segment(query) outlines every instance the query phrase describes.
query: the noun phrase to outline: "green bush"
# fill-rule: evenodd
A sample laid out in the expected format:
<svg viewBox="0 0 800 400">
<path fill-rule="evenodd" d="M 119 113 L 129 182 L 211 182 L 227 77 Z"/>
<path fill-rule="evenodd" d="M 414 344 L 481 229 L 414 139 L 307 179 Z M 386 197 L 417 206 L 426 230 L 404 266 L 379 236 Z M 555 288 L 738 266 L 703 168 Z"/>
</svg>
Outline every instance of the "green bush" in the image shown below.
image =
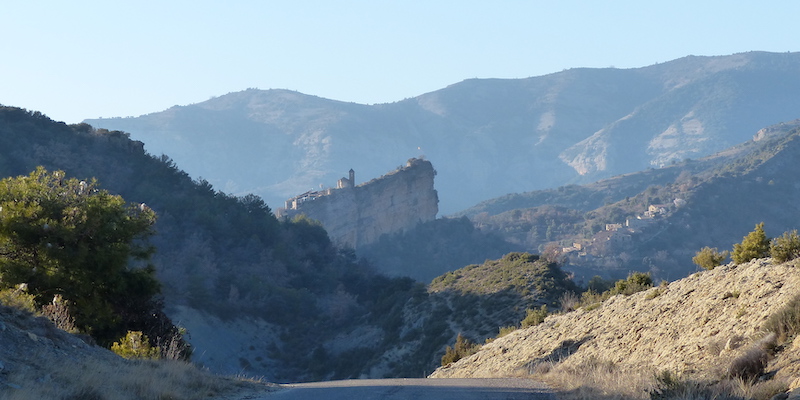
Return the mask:
<svg viewBox="0 0 800 400">
<path fill-rule="evenodd" d="M 499 332 L 496 338 L 500 338 L 509 334 L 517 330 L 517 326 L 511 325 L 512 326 L 499 327 Z"/>
<path fill-rule="evenodd" d="M 664 289 L 662 288 L 657 288 L 650 292 L 645 296 L 645 299 L 650 300 L 655 298 L 661 295 L 662 294 Z"/>
<path fill-rule="evenodd" d="M 706 246 L 696 253 L 692 260 L 695 264 L 704 269 L 711 270 L 723 263 L 723 262 L 729 255 L 728 251 L 719 252 L 717 248 L 711 248 Z"/>
<path fill-rule="evenodd" d="M 582 293 L 579 301 L 575 308 L 584 308 L 584 310 L 589 311 L 596 309 L 606 300 L 611 297 L 618 294 L 628 295 L 649 289 L 653 287 L 653 283 L 652 279 L 648 273 L 634 272 L 626 279 L 618 280 L 607 290 L 601 293 L 590 288 L 590 289 Z M 656 297 L 662 293 L 659 291 L 648 296 L 649 299 Z M 600 277 L 596 277 L 600 281 Z"/>
<path fill-rule="evenodd" d="M 27 285 L 21 284 L 16 287 L 17 288 L 0 290 L 0 304 L 5 306 L 14 308 L 32 313 L 37 313 L 37 306 L 35 301 L 35 297 L 27 292 Z"/>
<path fill-rule="evenodd" d="M 606 280 L 599 276 L 597 274 L 591 278 L 587 284 L 587 291 L 598 293 L 602 293 L 612 288 L 615 282 L 612 280 Z"/>
<path fill-rule="evenodd" d="M 770 254 L 770 240 L 766 235 L 764 229 L 764 223 L 762 222 L 755 226 L 755 230 L 744 237 L 742 242 L 738 244 L 734 244 L 734 248 L 731 257 L 734 263 L 739 264 L 751 261 L 752 259 L 756 259 L 768 257 Z"/>
<path fill-rule="evenodd" d="M 444 366 L 455 362 L 461 359 L 469 356 L 477 352 L 481 346 L 464 337 L 460 332 L 456 339 L 456 341 L 453 347 L 447 346 L 446 351 L 441 360 L 441 365 Z"/>
<path fill-rule="evenodd" d="M 652 279 L 648 273 L 634 272 L 628 276 L 628 278 L 624 280 L 620 280 L 616 282 L 614 288 L 609 290 L 610 297 L 617 294 L 630 295 L 651 288 L 653 285 Z"/>
<path fill-rule="evenodd" d="M 522 329 L 540 324 L 545 320 L 548 314 L 547 307 L 545 304 L 538 309 L 526 309 L 526 316 L 521 322 Z"/>
<path fill-rule="evenodd" d="M 608 297 L 609 292 L 608 291 L 601 293 L 591 290 L 582 293 L 578 308 L 582 307 L 586 311 L 590 311 L 595 309 L 599 307 Z"/>
<path fill-rule="evenodd" d="M 122 357 L 128 359 L 160 359 L 160 348 L 151 346 L 148 338 L 141 331 L 128 331 L 127 335 L 118 342 L 114 342 L 111 348 L 113 352 Z"/>
<path fill-rule="evenodd" d="M 154 268 L 148 261 L 154 249 L 147 241 L 154 232 L 155 213 L 143 204 L 128 204 L 119 196 L 100 189 L 95 180 L 85 181 L 67 177 L 63 171 L 49 172 L 42 167 L 38 168 L 28 176 L 0 179 L 0 289 L 26 283 L 38 306 L 44 306 L 52 300 L 54 294 L 62 295 L 79 330 L 90 334 L 105 347 L 137 321 L 130 320 L 151 313 L 153 297 L 160 291 Z"/>
<path fill-rule="evenodd" d="M 789 232 L 784 232 L 782 236 L 772 239 L 770 247 L 770 254 L 775 261 L 781 263 L 789 261 L 800 257 L 800 235 L 798 235 L 798 231 L 796 229 Z"/>
</svg>

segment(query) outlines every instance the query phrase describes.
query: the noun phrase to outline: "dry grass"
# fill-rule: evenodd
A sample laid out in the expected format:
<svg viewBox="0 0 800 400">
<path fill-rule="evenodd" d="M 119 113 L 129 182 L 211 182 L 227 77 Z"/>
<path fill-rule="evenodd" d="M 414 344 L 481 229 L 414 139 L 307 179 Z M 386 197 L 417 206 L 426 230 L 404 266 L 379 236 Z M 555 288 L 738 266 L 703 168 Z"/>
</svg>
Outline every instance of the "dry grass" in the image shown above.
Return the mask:
<svg viewBox="0 0 800 400">
<path fill-rule="evenodd" d="M 569 291 L 564 293 L 560 296 L 559 301 L 561 312 L 565 313 L 573 311 L 580 307 L 580 303 L 581 299 L 575 292 Z"/>
<path fill-rule="evenodd" d="M 19 388 L 0 391 L 0 399 L 17 400 L 39 399 L 88 400 L 132 400 L 137 399 L 170 400 L 211 398 L 232 398 L 235 393 L 247 390 L 269 390 L 269 386 L 261 383 L 217 376 L 200 370 L 191 364 L 179 361 L 167 360 L 156 361 L 146 360 L 133 361 L 120 359 L 106 360 L 91 359 L 78 363 L 55 360 L 49 374 L 42 376 L 41 371 L 28 370 L 16 372 L 6 377 L 6 382 L 12 382 Z"/>
<path fill-rule="evenodd" d="M 48 319 L 32 317 L 35 310 L 0 306 L 0 357 L 4 363 L 0 365 L 0 400 L 31 400 L 35 399 L 74 400 L 182 400 L 210 398 L 232 400 L 242 398 L 247 393 L 265 393 L 276 386 L 253 380 L 217 376 L 199 369 L 193 364 L 172 359 L 152 360 L 127 360 L 101 348 L 87 345 L 79 339 L 58 329 Z M 0 302 L 6 304 L 7 297 L 0 296 Z M 12 298 L 25 300 L 17 294 Z M 64 319 L 66 326 L 70 320 Z M 53 313 L 61 312 L 54 308 Z"/>
<path fill-rule="evenodd" d="M 800 331 L 800 294 L 790 300 L 784 307 L 769 317 L 764 326 L 765 330 L 776 333 L 778 342 L 787 342 L 794 338 Z"/>
<path fill-rule="evenodd" d="M 776 379 L 763 381 L 746 380 L 740 378 L 716 380 L 698 380 L 665 372 L 622 370 L 612 363 L 598 360 L 592 360 L 578 367 L 565 367 L 555 362 L 547 362 L 538 364 L 530 371 L 533 378 L 544 381 L 556 389 L 560 400 L 643 400 L 647 399 L 674 400 L 767 400 L 779 393 L 785 392 L 789 386 L 785 380 Z"/>
<path fill-rule="evenodd" d="M 554 362 L 547 362 L 537 365 L 532 372 L 536 378 L 542 380 L 557 389 L 559 400 L 581 400 L 585 399 L 608 400 L 622 400 L 647 399 L 646 391 L 652 387 L 652 377 L 646 374 L 636 374 L 626 373 L 617 369 L 613 363 L 597 360 L 593 360 L 575 368 L 567 368 Z"/>
</svg>

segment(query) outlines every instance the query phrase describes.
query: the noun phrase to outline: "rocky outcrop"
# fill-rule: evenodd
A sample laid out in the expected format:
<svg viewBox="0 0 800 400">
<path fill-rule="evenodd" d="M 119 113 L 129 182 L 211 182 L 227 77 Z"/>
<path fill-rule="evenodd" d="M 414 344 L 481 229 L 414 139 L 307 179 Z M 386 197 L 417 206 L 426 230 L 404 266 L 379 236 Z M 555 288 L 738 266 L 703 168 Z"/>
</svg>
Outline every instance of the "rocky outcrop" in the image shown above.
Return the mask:
<svg viewBox="0 0 800 400">
<path fill-rule="evenodd" d="M 339 179 L 339 188 L 326 190 L 321 192 L 308 192 L 287 201 L 286 207 L 278 210 L 278 216 L 291 218 L 300 214 L 321 222 L 334 242 L 338 244 L 354 248 L 376 242 L 383 235 L 411 229 L 420 223 L 434 220 L 438 212 L 438 196 L 434 186 L 434 177 L 436 173 L 429 161 L 413 158 L 404 166 L 381 177 L 356 186 L 352 170 L 349 178 Z"/>
<path fill-rule="evenodd" d="M 639 371 L 670 371 L 680 373 L 713 371 L 729 364 L 730 360 L 763 335 L 762 327 L 766 319 L 781 308 L 796 295 L 800 279 L 796 263 L 774 265 L 768 258 L 736 266 L 732 264 L 696 274 L 670 284 L 628 296 L 619 295 L 611 298 L 595 309 L 588 310 L 584 308 L 566 314 L 550 316 L 540 325 L 516 331 L 484 346 L 478 353 L 435 371 L 431 377 L 490 377 L 513 376 L 531 373 L 540 363 L 569 368 L 580 368 L 591 363 L 608 362 L 620 368 Z M 800 369 L 798 362 L 783 367 L 780 373 L 794 376 Z M 783 359 L 797 359 L 798 345 L 791 345 L 784 355 Z"/>
</svg>

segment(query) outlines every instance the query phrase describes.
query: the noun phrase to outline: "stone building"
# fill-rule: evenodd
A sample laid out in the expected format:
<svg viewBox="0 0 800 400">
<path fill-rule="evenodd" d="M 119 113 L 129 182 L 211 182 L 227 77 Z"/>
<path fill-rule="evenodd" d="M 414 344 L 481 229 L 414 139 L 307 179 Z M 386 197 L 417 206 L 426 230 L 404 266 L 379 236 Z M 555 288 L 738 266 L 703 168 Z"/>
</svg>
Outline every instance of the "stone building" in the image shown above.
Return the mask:
<svg viewBox="0 0 800 400">
<path fill-rule="evenodd" d="M 336 189 L 307 192 L 287 200 L 284 208 L 277 210 L 277 216 L 291 218 L 299 214 L 304 214 L 310 218 L 320 221 L 335 244 L 354 248 L 375 242 L 384 234 L 390 234 L 414 228 L 417 224 L 435 219 L 438 212 L 438 195 L 434 187 L 435 171 L 429 161 L 412 157 L 403 167 L 360 185 L 355 185 L 355 171 L 351 169 L 348 176 L 338 180 Z"/>
</svg>

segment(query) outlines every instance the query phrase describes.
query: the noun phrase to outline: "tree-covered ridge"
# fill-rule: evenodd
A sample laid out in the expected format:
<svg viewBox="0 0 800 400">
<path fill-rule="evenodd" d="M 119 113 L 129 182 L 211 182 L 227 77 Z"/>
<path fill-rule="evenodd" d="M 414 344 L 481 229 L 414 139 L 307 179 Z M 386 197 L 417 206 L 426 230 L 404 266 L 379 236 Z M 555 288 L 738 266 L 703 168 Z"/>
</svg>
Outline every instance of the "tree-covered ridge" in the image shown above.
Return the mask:
<svg viewBox="0 0 800 400">
<path fill-rule="evenodd" d="M 359 248 L 358 254 L 373 263 L 383 272 L 393 276 L 408 276 L 423 282 L 427 282 L 440 275 L 467 265 L 501 257 L 508 252 L 520 250 L 520 247 L 510 243 L 497 234 L 484 232 L 476 228 L 470 220 L 465 217 L 459 218 L 442 218 L 419 224 L 411 230 L 390 235 L 384 235 L 375 243 Z"/>
<path fill-rule="evenodd" d="M 345 367 L 332 360 L 321 363 L 313 359 L 313 351 L 353 322 L 373 324 L 387 330 L 387 336 L 395 338 L 397 311 L 413 291 L 413 280 L 381 277 L 367 264 L 359 262 L 351 252 L 341 250 L 332 245 L 323 228 L 306 219 L 279 221 L 265 203 L 256 196 L 235 197 L 218 191 L 204 180 L 194 181 L 166 155 L 156 156 L 144 152 L 142 143 L 130 140 L 126 133 L 93 128 L 86 124 L 69 125 L 52 121 L 41 113 L 10 107 L 0 107 L 0 176 L 26 175 L 41 165 L 48 170 L 64 170 L 64 179 L 91 182 L 94 177 L 111 196 L 120 195 L 127 201 L 144 204 L 158 216 L 150 242 L 156 250 L 151 259 L 168 308 L 186 304 L 228 318 L 246 315 L 261 318 L 285 329 L 282 343 L 267 354 L 253 354 L 249 372 L 265 374 L 255 358 L 279 360 L 283 366 L 275 378 L 300 379 L 314 375 L 319 378 L 359 376 L 368 363 Z M 326 335 L 314 334 L 313 326 L 326 327 Z"/>
<path fill-rule="evenodd" d="M 516 293 L 520 296 L 534 298 L 538 301 L 547 300 L 543 302 L 555 301 L 558 296 L 567 291 L 577 291 L 578 289 L 567 274 L 555 263 L 534 254 L 526 253 L 510 253 L 497 260 L 488 260 L 480 265 L 470 265 L 443 275 L 433 280 L 428 288 L 430 292 L 455 292 L 463 294 L 482 295 L 489 295 L 504 292 Z"/>
<path fill-rule="evenodd" d="M 458 336 L 475 343 L 482 343 L 486 340 L 497 336 L 501 327 L 517 326 L 526 314 L 526 310 L 546 305 L 555 308 L 560 304 L 561 297 L 570 292 L 576 293 L 580 290 L 557 264 L 532 254 L 514 252 L 497 259 L 464 267 L 435 278 L 428 287 L 427 296 L 416 295 L 408 305 L 405 314 L 405 335 L 423 342 L 421 348 L 430 350 L 417 352 L 406 367 L 427 368 L 439 365 L 446 352 L 446 347 L 456 341 Z"/>
<path fill-rule="evenodd" d="M 651 169 L 632 174 L 618 176 L 585 185 L 570 184 L 556 188 L 509 194 L 495 198 L 483 201 L 472 207 L 456 214 L 475 218 L 488 217 L 515 210 L 539 207 L 549 205 L 555 205 L 580 211 L 586 212 L 637 194 L 651 186 L 671 182 L 688 167 L 693 168 L 696 164 L 691 164 L 670 166 L 662 169 Z"/>
<path fill-rule="evenodd" d="M 515 210 L 533 208 L 549 205 L 555 205 L 579 211 L 586 212 L 638 195 L 653 186 L 663 186 L 678 182 L 684 183 L 690 177 L 700 180 L 706 180 L 711 177 L 727 174 L 744 174 L 784 148 L 783 140 L 788 132 L 800 125 L 800 119 L 760 129 L 753 139 L 700 159 L 687 158 L 680 161 L 675 161 L 661 168 L 653 168 L 617 176 L 582 185 L 571 184 L 555 188 L 517 193 L 512 193 L 480 202 L 474 206 L 455 214 L 459 216 L 464 215 L 472 219 L 489 217 Z"/>
<path fill-rule="evenodd" d="M 393 349 L 406 355 L 403 363 L 396 363 L 392 376 L 413 376 L 421 371 L 429 371 L 440 364 L 447 347 L 456 341 L 458 336 L 475 343 L 481 343 L 498 335 L 499 328 L 518 325 L 526 314 L 526 310 L 546 305 L 555 308 L 566 293 L 581 291 L 557 264 L 528 253 L 510 253 L 498 259 L 485 261 L 482 265 L 471 265 L 435 278 L 426 290 L 418 287 L 402 311 L 402 325 L 399 330 L 401 340 Z"/>
</svg>

